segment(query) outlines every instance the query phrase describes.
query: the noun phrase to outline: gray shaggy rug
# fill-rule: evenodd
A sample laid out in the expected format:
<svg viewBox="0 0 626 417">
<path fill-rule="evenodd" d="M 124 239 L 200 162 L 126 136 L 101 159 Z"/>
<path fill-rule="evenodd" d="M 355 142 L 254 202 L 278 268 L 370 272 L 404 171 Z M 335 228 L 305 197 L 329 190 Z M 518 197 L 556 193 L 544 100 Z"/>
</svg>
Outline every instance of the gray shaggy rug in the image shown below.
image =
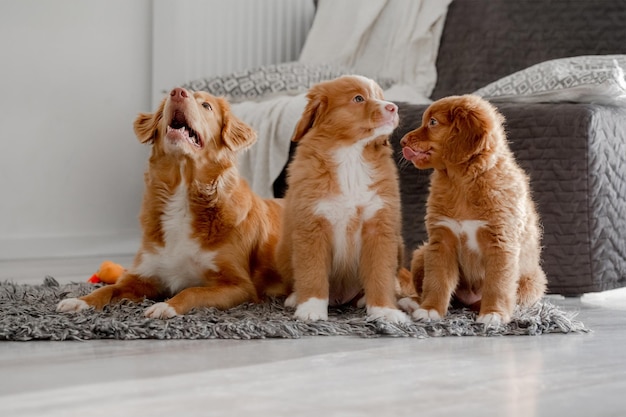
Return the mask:
<svg viewBox="0 0 626 417">
<path fill-rule="evenodd" d="M 414 322 L 406 325 L 393 325 L 380 320 L 366 321 L 364 309 L 351 307 L 331 308 L 328 321 L 312 322 L 297 321 L 292 318 L 293 310 L 283 308 L 282 300 L 274 300 L 261 304 L 248 303 L 226 311 L 210 308 L 197 309 L 186 315 L 164 320 L 143 318 L 143 311 L 154 302 L 147 300 L 141 303 L 125 302 L 105 307 L 103 311 L 98 312 L 91 309 L 76 313 L 55 313 L 55 305 L 64 297 L 85 295 L 94 289 L 93 285 L 86 283 L 75 283 L 60 285 L 53 277 L 46 277 L 42 285 L 20 285 L 8 282 L 0 283 L 0 340 L 26 341 L 31 340 L 146 339 L 248 339 L 271 338 L 298 338 L 310 336 L 404 337 L 424 338 L 442 336 L 478 336 L 537 335 L 549 333 L 589 332 L 581 322 L 574 320 L 574 314 L 564 312 L 546 300 L 527 310 L 517 309 L 510 324 L 488 329 L 474 322 L 476 314 L 467 310 L 452 310 L 442 321 L 435 323 Z"/>
</svg>

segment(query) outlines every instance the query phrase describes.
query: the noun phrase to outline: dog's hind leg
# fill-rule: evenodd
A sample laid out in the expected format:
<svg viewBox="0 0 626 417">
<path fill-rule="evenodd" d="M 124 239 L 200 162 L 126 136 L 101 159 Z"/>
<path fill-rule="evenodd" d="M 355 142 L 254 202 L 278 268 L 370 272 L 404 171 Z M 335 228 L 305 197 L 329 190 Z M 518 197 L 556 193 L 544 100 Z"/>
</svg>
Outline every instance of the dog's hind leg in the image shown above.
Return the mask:
<svg viewBox="0 0 626 417">
<path fill-rule="evenodd" d="M 423 244 L 414 251 L 412 257 L 410 269 L 414 287 L 417 294 L 418 298 L 421 297 L 423 289 L 424 273 L 424 254 L 427 244 Z"/>
<path fill-rule="evenodd" d="M 523 274 L 518 282 L 517 295 L 517 302 L 520 306 L 525 307 L 531 306 L 541 299 L 545 293 L 546 289 L 547 279 L 543 270 L 538 266 L 535 272 L 530 274 Z"/>
<path fill-rule="evenodd" d="M 187 313 L 194 308 L 203 307 L 213 307 L 225 310 L 246 302 L 257 302 L 258 298 L 256 290 L 250 278 L 246 277 L 243 271 L 234 272 L 236 268 L 228 269 L 223 267 L 219 273 L 210 272 L 206 286 L 186 288 L 167 301 L 155 304 L 145 310 L 144 315 L 151 318 L 169 318 Z"/>
</svg>

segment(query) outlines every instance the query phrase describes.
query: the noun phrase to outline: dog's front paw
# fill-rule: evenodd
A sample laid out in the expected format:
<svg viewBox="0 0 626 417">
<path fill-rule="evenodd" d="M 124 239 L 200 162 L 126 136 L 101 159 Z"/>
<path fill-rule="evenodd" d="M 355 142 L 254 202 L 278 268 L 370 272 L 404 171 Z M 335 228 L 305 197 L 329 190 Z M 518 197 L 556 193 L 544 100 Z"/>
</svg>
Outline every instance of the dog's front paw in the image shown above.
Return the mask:
<svg viewBox="0 0 626 417">
<path fill-rule="evenodd" d="M 419 304 L 413 298 L 409 297 L 405 297 L 398 300 L 398 306 L 404 311 L 409 314 L 413 313 L 420 308 Z"/>
<path fill-rule="evenodd" d="M 311 298 L 303 303 L 298 305 L 294 314 L 294 318 L 305 321 L 309 321 L 328 320 L 328 300 L 325 300 L 317 298 Z"/>
<path fill-rule="evenodd" d="M 477 323 L 483 324 L 487 327 L 497 327 L 505 323 L 505 319 L 498 313 L 486 313 L 488 314 L 479 315 L 476 320 Z"/>
<path fill-rule="evenodd" d="M 394 324 L 403 323 L 409 323 L 410 321 L 409 317 L 405 313 L 398 309 L 386 307 L 367 307 L 367 319 L 372 320 L 381 319 Z"/>
<path fill-rule="evenodd" d="M 163 319 L 168 319 L 174 317 L 178 315 L 173 307 L 171 307 L 168 303 L 164 302 L 160 302 L 153 305 L 144 311 L 144 316 L 148 318 Z"/>
<path fill-rule="evenodd" d="M 56 307 L 56 312 L 76 312 L 84 310 L 90 307 L 86 302 L 80 299 L 76 298 L 68 298 L 59 302 Z"/>
<path fill-rule="evenodd" d="M 442 317 L 437 310 L 431 309 L 428 310 L 420 308 L 413 312 L 412 316 L 414 320 L 421 321 L 441 321 Z"/>
</svg>

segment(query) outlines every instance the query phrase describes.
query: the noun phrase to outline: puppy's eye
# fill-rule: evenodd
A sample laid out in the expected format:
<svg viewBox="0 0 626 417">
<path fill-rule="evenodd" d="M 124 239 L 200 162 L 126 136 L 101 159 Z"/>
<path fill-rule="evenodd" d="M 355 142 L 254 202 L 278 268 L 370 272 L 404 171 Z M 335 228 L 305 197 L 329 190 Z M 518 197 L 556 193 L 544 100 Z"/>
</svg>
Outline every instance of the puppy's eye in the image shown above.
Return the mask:
<svg viewBox="0 0 626 417">
<path fill-rule="evenodd" d="M 212 106 L 207 102 L 203 102 L 202 105 L 205 109 L 212 111 Z"/>
<path fill-rule="evenodd" d="M 434 118 L 430 118 L 428 125 L 431 126 L 436 126 L 438 123 L 436 119 Z"/>
<path fill-rule="evenodd" d="M 364 97 L 360 95 L 356 95 L 353 99 L 353 101 L 358 103 L 363 102 L 365 101 Z"/>
</svg>

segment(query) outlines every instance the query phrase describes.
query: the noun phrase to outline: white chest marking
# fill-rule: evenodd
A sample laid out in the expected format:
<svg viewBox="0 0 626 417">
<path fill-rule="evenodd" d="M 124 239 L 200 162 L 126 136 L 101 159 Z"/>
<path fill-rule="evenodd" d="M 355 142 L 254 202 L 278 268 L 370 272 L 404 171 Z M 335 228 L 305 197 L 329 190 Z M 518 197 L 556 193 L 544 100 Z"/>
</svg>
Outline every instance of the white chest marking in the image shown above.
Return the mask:
<svg viewBox="0 0 626 417">
<path fill-rule="evenodd" d="M 383 205 L 383 201 L 377 193 L 370 188 L 372 183 L 373 171 L 362 155 L 367 140 L 362 140 L 352 146 L 338 149 L 333 157 L 337 165 L 337 170 L 336 174 L 340 190 L 339 194 L 319 201 L 314 209 L 314 213 L 327 219 L 333 227 L 334 235 L 334 252 L 336 261 L 344 261 L 349 247 L 353 249 L 355 254 L 361 252 L 360 225 L 352 236 L 348 236 L 348 226 L 355 218 L 359 209 L 361 210 L 361 217 L 357 220 L 359 224 L 372 218 Z"/>
<path fill-rule="evenodd" d="M 480 220 L 467 220 L 459 221 L 444 216 L 436 225 L 446 227 L 456 235 L 460 239 L 464 234 L 467 239 L 466 243 L 469 249 L 475 252 L 480 252 L 480 250 L 477 239 L 477 230 L 487 225 L 487 222 Z"/>
<path fill-rule="evenodd" d="M 140 275 L 158 277 L 174 294 L 186 288 L 202 284 L 203 273 L 207 270 L 219 271 L 213 260 L 218 252 L 203 250 L 198 242 L 192 238 L 192 229 L 191 225 L 192 217 L 190 212 L 186 185 L 181 183 L 166 205 L 161 218 L 161 223 L 164 236 L 164 246 L 160 248 L 154 253 L 144 253 L 141 262 L 137 267 L 134 272 Z"/>
</svg>

